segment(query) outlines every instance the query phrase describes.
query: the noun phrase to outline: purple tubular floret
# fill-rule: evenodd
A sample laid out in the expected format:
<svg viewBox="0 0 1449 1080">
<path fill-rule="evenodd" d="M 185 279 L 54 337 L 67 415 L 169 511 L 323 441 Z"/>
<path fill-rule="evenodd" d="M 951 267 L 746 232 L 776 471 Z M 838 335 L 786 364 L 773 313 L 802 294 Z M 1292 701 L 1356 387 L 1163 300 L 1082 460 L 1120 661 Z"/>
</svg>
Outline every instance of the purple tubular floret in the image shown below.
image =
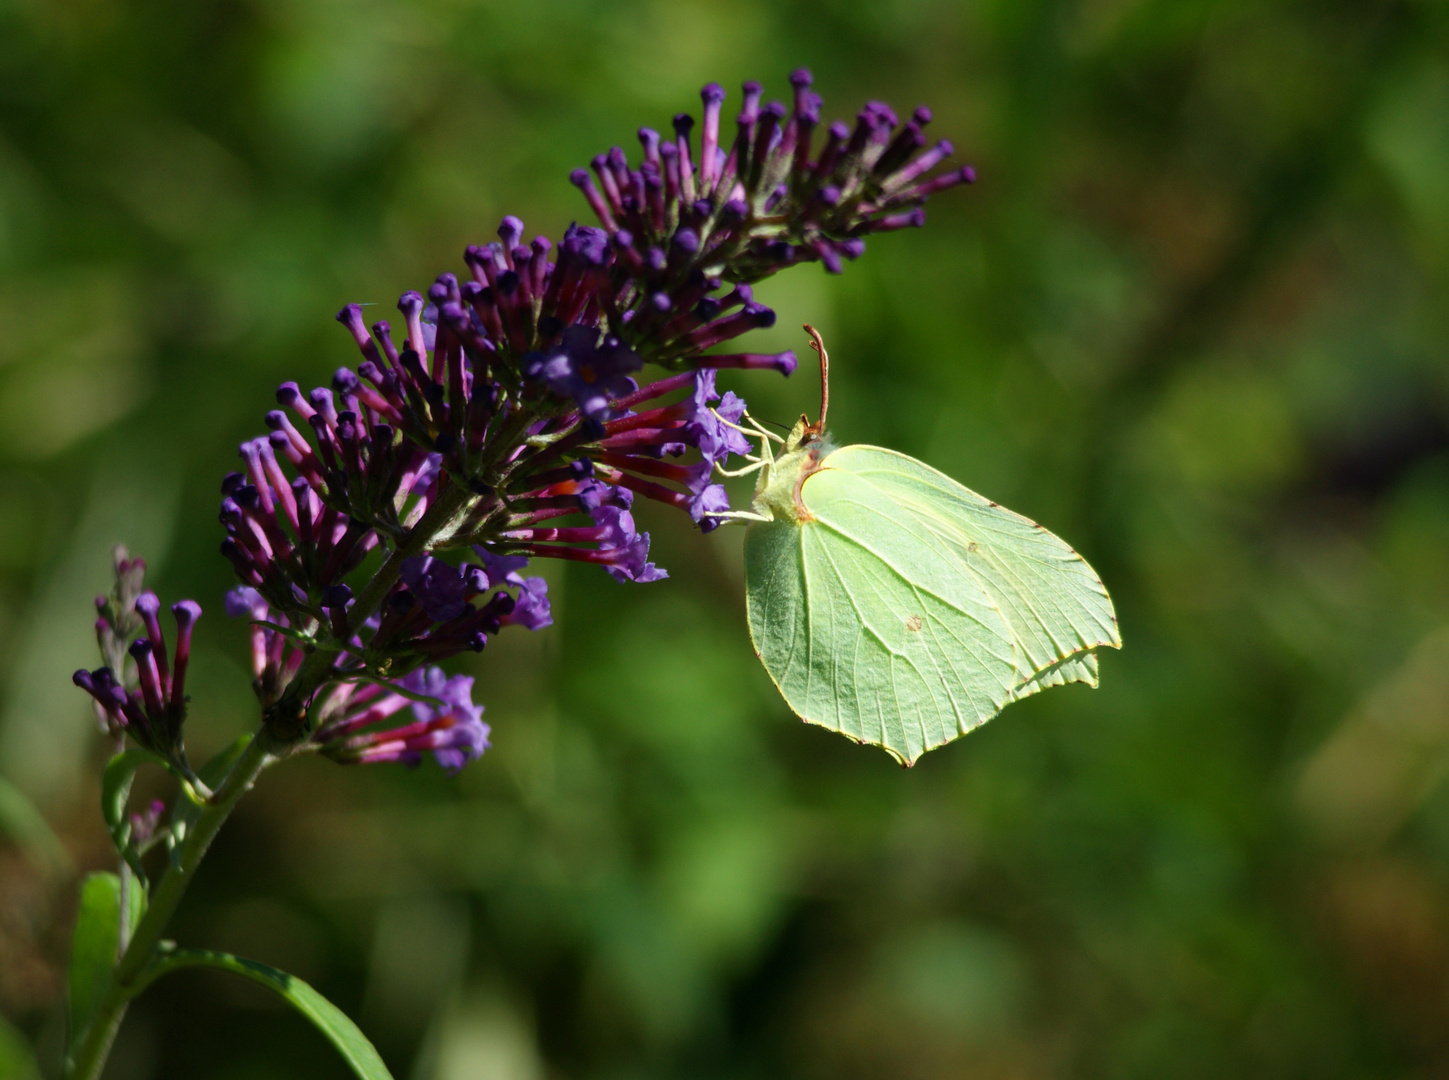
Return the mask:
<svg viewBox="0 0 1449 1080">
<path fill-rule="evenodd" d="M 193 629 L 202 612 L 201 606 L 194 601 L 187 599 L 174 604 L 171 609 L 177 625 L 177 640 L 170 689 L 170 700 L 173 711 L 184 710 L 186 673 L 188 669 Z"/>
<path fill-rule="evenodd" d="M 700 357 L 699 362 L 702 366 L 719 369 L 768 369 L 777 371 L 783 375 L 788 376 L 794 372 L 797 366 L 797 359 L 795 353 L 789 350 L 776 354 L 745 353 L 729 354 L 711 354 Z"/>
</svg>

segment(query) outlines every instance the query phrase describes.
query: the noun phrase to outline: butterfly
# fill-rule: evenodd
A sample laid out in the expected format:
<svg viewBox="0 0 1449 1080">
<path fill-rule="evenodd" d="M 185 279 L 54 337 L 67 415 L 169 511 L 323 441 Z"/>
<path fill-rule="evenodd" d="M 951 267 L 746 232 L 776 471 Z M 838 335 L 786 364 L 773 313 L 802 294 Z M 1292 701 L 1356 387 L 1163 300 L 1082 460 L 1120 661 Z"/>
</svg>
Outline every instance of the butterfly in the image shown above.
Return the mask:
<svg viewBox="0 0 1449 1080">
<path fill-rule="evenodd" d="M 1070 546 L 1040 525 L 983 497 L 919 460 L 869 444 L 832 448 L 824 433 L 828 401 L 828 358 L 818 332 L 805 325 L 822 363 L 822 400 L 818 422 L 802 417 L 784 440 L 756 424 L 747 433 L 760 439 L 760 454 L 730 476 L 759 471 L 751 509 L 719 515 L 747 523 L 745 558 L 748 619 L 754 650 L 790 708 L 804 720 L 884 749 L 903 764 L 978 727 L 1010 703 L 1052 686 L 1075 682 L 1098 685 L 1097 647 L 1122 647 L 1112 601 L 1096 572 Z M 782 443 L 776 457 L 770 441 Z"/>
</svg>

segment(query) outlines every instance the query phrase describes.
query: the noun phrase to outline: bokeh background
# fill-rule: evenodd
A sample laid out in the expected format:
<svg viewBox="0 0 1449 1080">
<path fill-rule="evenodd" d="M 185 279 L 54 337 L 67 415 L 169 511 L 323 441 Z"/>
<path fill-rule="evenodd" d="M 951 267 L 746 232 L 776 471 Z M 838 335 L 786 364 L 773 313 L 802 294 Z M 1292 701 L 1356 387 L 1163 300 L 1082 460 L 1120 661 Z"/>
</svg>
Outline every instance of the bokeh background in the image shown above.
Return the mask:
<svg viewBox="0 0 1449 1080">
<path fill-rule="evenodd" d="M 0 765 L 9 835 L 0 844 L 0 1071 L 25 1076 L 27 1046 L 54 1070 L 76 872 L 109 864 L 96 798 L 105 748 L 68 673 L 92 661 L 91 608 L 118 540 L 149 560 L 162 597 L 202 602 L 190 737 L 197 758 L 254 724 L 243 627 L 225 619 L 217 485 L 286 378 L 314 386 L 356 355 L 331 313 L 354 299 L 380 305 L 450 269 L 509 212 L 553 236 L 586 211 L 566 172 L 697 102 L 701 83 L 759 77 L 779 97 L 794 66 L 812 67 L 829 117 L 849 117 L 868 99 L 927 104 L 982 180 L 936 200 L 926 229 L 882 237 L 841 278 L 799 267 L 760 289 L 781 317 L 760 345 L 801 348 L 807 318 L 833 347 L 836 435 L 911 452 L 1062 534 L 1091 559 L 1117 598 L 1126 651 L 1103 657 L 1103 688 L 1049 691 L 904 772 L 881 754 L 793 720 L 752 657 L 745 629 L 739 531 L 700 537 L 674 514 L 643 512 L 669 581 L 627 588 L 586 567 L 549 567 L 558 625 L 536 636 L 514 631 L 457 668 L 476 674 L 496 747 L 462 775 L 298 761 L 267 775 L 224 833 L 174 926 L 182 942 L 227 948 L 303 975 L 361 1022 L 401 1080 L 619 1078 L 1449 1077 L 1449 678 L 1449 8 L 1432 0 L 736 0 L 530 0 L 11 0 L 0 7 Z M 226 975 L 183 974 L 155 986 L 129 1014 L 108 1077 L 342 1077 L 343 1067 L 305 1023 Z M 816 400 L 810 373 L 730 380 L 760 415 L 786 422 Z M 59 847 L 26 815 L 17 790 L 48 820 Z"/>
</svg>

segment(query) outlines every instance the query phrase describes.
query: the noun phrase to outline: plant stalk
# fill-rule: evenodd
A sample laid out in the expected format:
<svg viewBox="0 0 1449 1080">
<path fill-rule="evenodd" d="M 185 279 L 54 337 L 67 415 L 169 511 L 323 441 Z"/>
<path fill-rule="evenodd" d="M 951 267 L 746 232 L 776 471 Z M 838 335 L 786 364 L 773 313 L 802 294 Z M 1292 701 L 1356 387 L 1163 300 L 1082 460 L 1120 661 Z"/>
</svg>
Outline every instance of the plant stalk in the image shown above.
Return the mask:
<svg viewBox="0 0 1449 1080">
<path fill-rule="evenodd" d="M 237 760 L 226 780 L 221 784 L 195 822 L 178 859 L 171 863 L 155 888 L 145 912 L 112 973 L 97 1006 L 68 1061 L 65 1075 L 68 1080 L 98 1080 L 129 1002 L 145 984 L 144 976 L 169 921 L 218 831 L 263 769 L 286 753 L 288 748 L 275 746 L 265 729 L 258 732 Z"/>
</svg>

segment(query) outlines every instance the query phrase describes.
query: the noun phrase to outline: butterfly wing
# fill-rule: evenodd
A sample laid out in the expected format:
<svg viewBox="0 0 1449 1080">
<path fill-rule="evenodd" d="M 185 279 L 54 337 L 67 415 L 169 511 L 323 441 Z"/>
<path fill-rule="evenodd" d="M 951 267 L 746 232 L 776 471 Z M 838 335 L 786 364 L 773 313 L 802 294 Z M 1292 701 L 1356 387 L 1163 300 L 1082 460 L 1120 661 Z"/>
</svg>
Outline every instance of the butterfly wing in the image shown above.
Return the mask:
<svg viewBox="0 0 1449 1080">
<path fill-rule="evenodd" d="M 826 457 L 825 468 L 843 472 L 874 488 L 914 522 L 937 538 L 982 586 L 1008 622 L 1016 653 L 1017 675 L 1012 696 L 1015 700 L 1050 686 L 1076 681 L 1097 684 L 1097 658 L 1091 650 L 1101 646 L 1120 647 L 1121 641 L 1113 605 L 1102 582 L 1083 558 L 1058 537 L 1032 521 L 976 494 L 942 473 L 901 453 L 859 444 L 841 449 Z M 804 484 L 807 494 L 814 477 Z"/>
<path fill-rule="evenodd" d="M 852 471 L 828 467 L 807 477 L 800 496 L 814 520 L 781 520 L 751 526 L 745 544 L 749 624 L 756 651 L 791 708 L 808 721 L 882 747 L 904 763 L 984 723 L 1009 700 L 1020 681 L 1010 625 L 978 577 L 965 572 L 951 542 L 916 515 L 905 513 L 880 487 Z"/>
</svg>

